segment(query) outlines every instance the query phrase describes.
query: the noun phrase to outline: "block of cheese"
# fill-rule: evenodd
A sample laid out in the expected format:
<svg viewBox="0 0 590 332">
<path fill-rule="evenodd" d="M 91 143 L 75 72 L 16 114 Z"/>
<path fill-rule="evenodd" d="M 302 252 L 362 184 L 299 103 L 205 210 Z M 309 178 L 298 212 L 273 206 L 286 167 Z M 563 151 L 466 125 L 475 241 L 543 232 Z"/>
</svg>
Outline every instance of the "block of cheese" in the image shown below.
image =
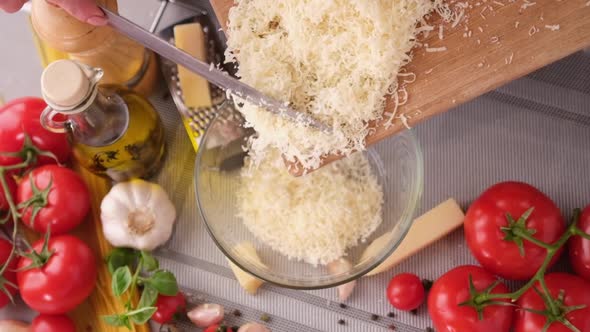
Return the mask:
<svg viewBox="0 0 590 332">
<path fill-rule="evenodd" d="M 250 294 L 254 295 L 258 289 L 258 288 L 265 282 L 244 271 L 228 259 L 227 259 L 230 266 L 240 285 Z M 264 266 L 264 265 L 259 257 L 253 244 L 249 242 L 242 242 L 235 246 L 234 249 L 238 254 L 251 262 Z"/>
<path fill-rule="evenodd" d="M 371 276 L 388 270 L 412 255 L 445 236 L 462 225 L 465 215 L 455 200 L 451 198 L 432 209 L 416 219 L 414 221 L 409 231 L 396 250 L 382 263 L 364 276 Z M 374 240 L 365 250 L 361 258 L 361 261 L 382 251 L 385 246 L 389 244 L 392 238 L 392 233 L 389 232 Z"/>
<path fill-rule="evenodd" d="M 183 67 L 178 65 L 178 76 L 183 97 L 184 103 L 187 107 L 191 108 L 210 107 L 212 103 L 209 84 L 207 80 Z M 174 38 L 176 47 L 188 53 L 194 57 L 202 61 L 207 61 L 207 54 L 206 39 L 202 27 L 199 23 L 189 23 L 187 24 L 179 24 L 174 27 Z"/>
</svg>

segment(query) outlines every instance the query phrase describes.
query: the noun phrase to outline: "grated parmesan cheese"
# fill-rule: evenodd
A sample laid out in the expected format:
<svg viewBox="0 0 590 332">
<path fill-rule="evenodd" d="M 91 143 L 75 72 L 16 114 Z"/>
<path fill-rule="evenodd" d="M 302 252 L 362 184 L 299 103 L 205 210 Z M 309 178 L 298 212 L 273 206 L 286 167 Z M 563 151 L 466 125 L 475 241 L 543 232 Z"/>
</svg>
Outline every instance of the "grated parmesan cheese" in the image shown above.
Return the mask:
<svg viewBox="0 0 590 332">
<path fill-rule="evenodd" d="M 443 47 L 430 48 L 426 48 L 425 51 L 428 52 L 443 52 L 447 50 L 447 48 L 443 46 Z"/>
<path fill-rule="evenodd" d="M 528 0 L 524 0 L 524 3 L 520 6 L 521 10 L 525 10 L 526 8 L 531 7 L 537 4 L 536 2 L 529 2 Z"/>
<path fill-rule="evenodd" d="M 397 89 L 397 72 L 412 59 L 409 52 L 416 43 L 417 26 L 423 17 L 434 9 L 443 13 L 447 13 L 440 1 L 420 0 L 314 0 L 288 1 L 258 0 L 238 0 L 229 12 L 228 35 L 226 61 L 239 63 L 238 76 L 246 83 L 275 98 L 288 101 L 295 110 L 304 111 L 333 128 L 331 133 L 321 132 L 279 117 L 246 102 L 239 108 L 249 127 L 253 127 L 257 134 L 249 143 L 251 157 L 255 164 L 261 162 L 268 148 L 277 148 L 289 162 L 299 161 L 305 169 L 319 167 L 322 155 L 333 153 L 348 155 L 356 150 L 364 150 L 369 121 L 381 118 L 388 93 Z"/>
<path fill-rule="evenodd" d="M 558 24 L 554 24 L 556 25 L 545 25 L 545 28 L 550 30 L 552 31 L 556 31 L 560 30 L 560 25 Z"/>
<path fill-rule="evenodd" d="M 241 184 L 237 192 L 238 217 L 242 219 L 245 226 L 258 240 L 291 259 L 302 261 L 315 265 L 324 265 L 344 256 L 348 249 L 364 241 L 382 223 L 383 192 L 366 156 L 361 153 L 354 154 L 347 158 L 337 161 L 303 177 L 293 177 L 287 171 L 278 153 L 274 150 L 271 157 L 265 159 L 257 168 L 243 167 L 241 174 Z"/>
</svg>

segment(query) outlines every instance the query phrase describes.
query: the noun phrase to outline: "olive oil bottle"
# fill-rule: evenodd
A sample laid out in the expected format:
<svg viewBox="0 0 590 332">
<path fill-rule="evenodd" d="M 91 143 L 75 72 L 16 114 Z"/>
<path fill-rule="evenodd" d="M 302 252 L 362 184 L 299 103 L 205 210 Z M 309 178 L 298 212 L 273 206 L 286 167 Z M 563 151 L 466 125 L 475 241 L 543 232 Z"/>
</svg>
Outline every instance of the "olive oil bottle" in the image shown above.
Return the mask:
<svg viewBox="0 0 590 332">
<path fill-rule="evenodd" d="M 142 96 L 119 85 L 108 84 L 98 85 L 104 71 L 70 60 L 60 60 L 50 64 L 43 73 L 41 83 L 43 96 L 48 105 L 41 116 L 41 124 L 50 131 L 68 133 L 73 146 L 73 152 L 76 159 L 81 165 L 96 174 L 107 177 L 115 181 L 123 181 L 133 178 L 147 178 L 153 175 L 160 169 L 165 153 L 165 140 L 163 126 L 158 114 L 150 103 Z"/>
</svg>

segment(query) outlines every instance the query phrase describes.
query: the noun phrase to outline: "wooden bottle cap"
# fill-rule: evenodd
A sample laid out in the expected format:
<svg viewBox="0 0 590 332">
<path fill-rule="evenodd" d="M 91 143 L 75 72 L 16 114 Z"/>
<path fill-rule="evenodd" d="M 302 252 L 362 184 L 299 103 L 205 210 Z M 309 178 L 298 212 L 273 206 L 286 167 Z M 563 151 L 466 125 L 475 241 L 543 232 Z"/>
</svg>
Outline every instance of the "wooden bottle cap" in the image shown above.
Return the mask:
<svg viewBox="0 0 590 332">
<path fill-rule="evenodd" d="M 91 81 L 89 76 L 81 66 L 72 60 L 59 60 L 50 64 L 44 71 L 41 77 L 41 87 L 43 96 L 48 105 L 55 109 L 70 109 L 82 103 L 87 97 L 91 89 Z"/>
</svg>

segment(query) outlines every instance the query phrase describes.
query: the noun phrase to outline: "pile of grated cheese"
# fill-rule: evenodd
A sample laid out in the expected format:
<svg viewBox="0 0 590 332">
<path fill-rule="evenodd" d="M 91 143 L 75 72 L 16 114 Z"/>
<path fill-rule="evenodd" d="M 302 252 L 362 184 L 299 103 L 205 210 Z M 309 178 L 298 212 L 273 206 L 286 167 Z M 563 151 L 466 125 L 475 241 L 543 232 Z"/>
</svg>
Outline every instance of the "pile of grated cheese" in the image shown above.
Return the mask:
<svg viewBox="0 0 590 332">
<path fill-rule="evenodd" d="M 293 177 L 287 171 L 278 153 L 274 150 L 271 155 L 256 167 L 244 167 L 241 174 L 241 185 L 237 192 L 237 201 L 238 215 L 249 230 L 257 239 L 287 257 L 313 264 L 327 264 L 345 255 L 346 250 L 364 241 L 382 223 L 383 192 L 366 156 L 361 153 L 356 153 L 347 158 L 337 161 L 303 177 Z"/>
<path fill-rule="evenodd" d="M 440 1 L 420 0 L 237 0 L 229 13 L 229 22 L 226 30 L 228 38 L 227 61 L 239 63 L 238 76 L 246 83 L 277 99 L 289 102 L 294 109 L 306 112 L 333 128 L 333 133 L 329 134 L 293 123 L 248 103 L 240 108 L 248 124 L 258 133 L 250 142 L 250 156 L 255 164 L 262 162 L 270 148 L 278 149 L 287 161 L 299 161 L 305 169 L 318 168 L 323 155 L 337 153 L 349 156 L 354 150 L 365 150 L 365 138 L 370 131 L 366 122 L 382 118 L 386 97 L 397 90 L 397 77 L 402 67 L 411 60 L 409 52 L 416 43 L 417 25 Z"/>
</svg>

